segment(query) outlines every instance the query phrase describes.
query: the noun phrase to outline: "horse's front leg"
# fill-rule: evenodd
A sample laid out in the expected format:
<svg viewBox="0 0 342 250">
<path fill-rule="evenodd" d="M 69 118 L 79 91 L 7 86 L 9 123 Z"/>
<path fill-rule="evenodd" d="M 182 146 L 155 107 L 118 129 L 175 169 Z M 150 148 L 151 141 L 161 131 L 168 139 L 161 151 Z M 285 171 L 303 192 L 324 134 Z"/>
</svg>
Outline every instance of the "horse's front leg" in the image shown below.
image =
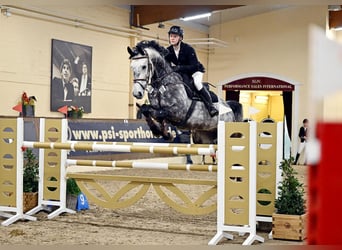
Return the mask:
<svg viewBox="0 0 342 250">
<path fill-rule="evenodd" d="M 167 126 L 169 124 L 165 121 L 167 120 L 164 120 L 161 122 L 162 126 L 163 136 L 162 134 L 163 139 L 168 141 L 172 141 L 174 140 L 174 136 L 170 131 Z"/>
<path fill-rule="evenodd" d="M 157 109 L 155 109 L 150 105 L 143 104 L 143 105 L 139 107 L 141 112 L 145 117 L 145 119 L 152 132 L 155 136 L 161 136 L 166 140 L 171 141 L 174 139 L 173 135 L 169 132 L 167 127 L 167 123 L 165 119 L 167 115 L 165 111 Z"/>
<path fill-rule="evenodd" d="M 163 136 L 163 131 L 162 124 L 157 121 L 150 116 L 145 116 L 145 119 L 154 136 L 160 137 L 158 136 Z"/>
<path fill-rule="evenodd" d="M 155 136 L 162 136 L 164 140 L 171 141 L 173 141 L 174 137 L 169 131 L 167 125 L 166 121 L 164 120 L 160 122 L 149 116 L 150 117 L 146 117 L 146 121 L 152 132 Z"/>
<path fill-rule="evenodd" d="M 168 112 L 162 109 L 156 109 L 151 106 L 150 106 L 148 111 L 150 116 L 159 123 L 160 127 L 159 126 L 161 135 L 162 136 L 164 140 L 171 141 L 175 138 L 173 136 L 169 131 L 167 126 L 167 122 Z"/>
<path fill-rule="evenodd" d="M 153 109 L 151 106 L 151 105 L 144 104 L 142 105 L 137 105 L 140 110 L 140 111 L 144 116 L 147 123 L 153 134 L 153 135 L 158 137 L 163 135 L 163 127 L 162 123 L 153 118 L 152 113 Z"/>
</svg>

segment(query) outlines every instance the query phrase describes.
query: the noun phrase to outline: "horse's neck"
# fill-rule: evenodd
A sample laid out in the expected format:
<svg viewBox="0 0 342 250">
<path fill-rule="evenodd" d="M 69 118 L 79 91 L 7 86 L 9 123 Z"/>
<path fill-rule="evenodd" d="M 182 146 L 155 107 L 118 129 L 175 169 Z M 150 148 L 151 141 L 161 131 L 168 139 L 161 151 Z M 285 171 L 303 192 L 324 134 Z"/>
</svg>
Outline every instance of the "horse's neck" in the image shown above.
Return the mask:
<svg viewBox="0 0 342 250">
<path fill-rule="evenodd" d="M 188 107 L 191 105 L 191 101 L 188 97 L 183 83 L 181 79 L 178 74 L 170 72 L 173 74 L 169 74 L 158 83 L 152 84 L 152 91 L 149 92 L 149 96 L 150 102 L 156 109 L 165 109 L 171 111 L 171 113 L 178 113 L 175 111 L 183 110 L 181 114 L 177 114 L 177 116 L 184 116 Z"/>
<path fill-rule="evenodd" d="M 154 88 L 158 89 L 163 86 L 161 85 L 166 85 L 170 83 L 164 80 L 164 79 L 168 77 L 173 71 L 172 70 L 170 66 L 170 68 L 162 67 L 155 67 L 154 70 L 151 81 L 151 86 Z M 156 65 L 159 66 L 161 65 Z"/>
<path fill-rule="evenodd" d="M 191 100 L 187 96 L 186 92 L 182 78 L 178 73 L 174 72 L 168 62 L 166 62 L 164 58 L 159 56 L 155 54 L 151 54 L 151 61 L 153 65 L 153 72 L 151 82 L 152 90 L 149 94 L 149 98 L 152 99 L 151 103 L 153 103 L 160 108 L 169 108 L 172 106 L 181 106 L 186 107 L 191 104 Z M 177 99 L 177 103 L 173 104 L 174 100 L 169 100 L 171 99 L 169 94 L 166 93 L 170 91 L 177 93 L 176 96 L 170 95 Z M 160 107 L 161 103 L 163 103 L 167 106 Z M 171 105 L 166 104 L 166 102 L 170 101 Z"/>
<path fill-rule="evenodd" d="M 165 77 L 167 75 L 173 72 L 171 68 L 165 61 L 160 58 L 159 59 L 155 61 L 154 66 L 154 71 L 152 77 L 152 81 L 158 81 Z"/>
</svg>

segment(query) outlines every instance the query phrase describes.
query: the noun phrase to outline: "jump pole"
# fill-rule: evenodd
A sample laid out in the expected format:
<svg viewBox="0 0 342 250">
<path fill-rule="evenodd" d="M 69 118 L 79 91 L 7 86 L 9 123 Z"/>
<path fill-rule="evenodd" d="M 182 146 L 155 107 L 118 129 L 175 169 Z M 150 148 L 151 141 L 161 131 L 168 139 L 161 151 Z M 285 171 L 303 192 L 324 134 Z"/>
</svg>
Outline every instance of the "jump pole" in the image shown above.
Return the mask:
<svg viewBox="0 0 342 250">
<path fill-rule="evenodd" d="M 67 159 L 66 165 L 71 166 L 71 165 L 80 166 L 93 166 L 117 168 L 123 168 L 146 169 L 154 169 L 173 170 L 200 171 L 213 172 L 217 172 L 217 165 L 210 165 L 188 164 L 162 163 L 156 162 L 132 161 L 115 161 L 93 160 L 79 160 Z"/>
<path fill-rule="evenodd" d="M 80 150 L 85 151 L 99 151 L 106 152 L 143 153 L 155 153 L 175 155 L 183 154 L 204 155 L 211 155 L 215 154 L 215 149 L 209 147 L 205 148 L 201 147 L 191 147 L 193 148 L 185 147 L 176 147 L 168 146 L 170 147 L 160 146 L 153 146 L 126 145 L 104 144 L 92 143 L 70 142 L 34 142 L 24 141 L 23 144 L 24 147 L 36 148 L 69 150 L 76 151 Z"/>
<path fill-rule="evenodd" d="M 192 148 L 196 147 L 205 148 L 214 148 L 215 150 L 217 149 L 217 145 L 215 144 L 200 144 L 180 143 L 167 143 L 159 142 L 161 143 L 153 142 L 114 142 L 90 141 L 82 141 L 82 143 L 91 143 L 100 144 L 119 145 L 124 145 L 143 146 L 151 146 L 170 147 L 183 147 Z M 68 141 L 74 143 L 80 141 Z"/>
</svg>

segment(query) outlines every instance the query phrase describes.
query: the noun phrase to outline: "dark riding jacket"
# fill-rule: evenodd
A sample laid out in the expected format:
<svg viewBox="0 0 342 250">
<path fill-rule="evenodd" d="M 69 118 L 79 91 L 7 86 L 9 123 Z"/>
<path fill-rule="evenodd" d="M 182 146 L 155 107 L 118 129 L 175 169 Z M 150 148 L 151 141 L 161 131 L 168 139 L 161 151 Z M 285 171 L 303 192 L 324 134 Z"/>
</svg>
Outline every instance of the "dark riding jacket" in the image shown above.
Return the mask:
<svg viewBox="0 0 342 250">
<path fill-rule="evenodd" d="M 192 74 L 198 71 L 204 72 L 205 71 L 204 66 L 200 63 L 198 59 L 195 51 L 193 47 L 192 48 L 189 44 L 182 42 L 180 44 L 180 49 L 178 57 L 178 59 L 176 55 L 173 46 L 171 45 L 167 48 L 169 52 L 169 53 L 165 58 L 173 67 L 174 70 L 182 75 L 184 81 L 186 81 L 190 82 L 192 78 Z"/>
<path fill-rule="evenodd" d="M 307 129 L 306 128 L 302 126 L 303 127 L 300 127 L 299 133 L 298 135 L 300 139 L 301 144 L 302 143 L 306 141 L 305 137 L 307 133 Z"/>
</svg>

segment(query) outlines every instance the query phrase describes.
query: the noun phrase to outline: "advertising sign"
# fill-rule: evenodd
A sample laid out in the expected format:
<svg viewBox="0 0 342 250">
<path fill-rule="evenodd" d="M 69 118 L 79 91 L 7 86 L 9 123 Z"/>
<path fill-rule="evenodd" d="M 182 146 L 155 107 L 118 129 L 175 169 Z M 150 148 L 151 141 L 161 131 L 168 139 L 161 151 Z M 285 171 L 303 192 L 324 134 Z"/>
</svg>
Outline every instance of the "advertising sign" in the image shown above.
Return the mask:
<svg viewBox="0 0 342 250">
<path fill-rule="evenodd" d="M 166 141 L 161 137 L 155 137 L 150 129 L 144 120 L 88 120 L 84 119 L 74 120 L 70 119 L 68 122 L 68 140 L 75 141 L 109 142 L 129 142 L 162 143 L 170 143 L 170 141 Z M 72 156 L 80 155 L 107 154 L 114 154 L 111 152 L 85 152 L 79 151 L 75 152 L 71 151 L 69 155 Z M 176 128 L 170 125 L 169 124 L 168 131 L 176 137 Z"/>
</svg>

